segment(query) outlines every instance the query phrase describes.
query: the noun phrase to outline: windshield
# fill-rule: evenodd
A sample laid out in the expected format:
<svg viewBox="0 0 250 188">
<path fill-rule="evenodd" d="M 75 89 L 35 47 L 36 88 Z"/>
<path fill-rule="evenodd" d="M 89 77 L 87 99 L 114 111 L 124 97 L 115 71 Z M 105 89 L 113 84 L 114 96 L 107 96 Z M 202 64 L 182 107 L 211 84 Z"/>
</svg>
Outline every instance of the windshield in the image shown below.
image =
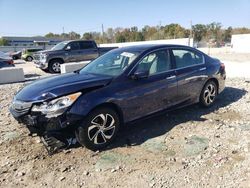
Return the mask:
<svg viewBox="0 0 250 188">
<path fill-rule="evenodd" d="M 60 43 L 59 43 L 52 48 L 52 50 L 61 50 L 69 43 L 67 42 L 62 42 Z"/>
<path fill-rule="evenodd" d="M 117 76 L 121 74 L 135 59 L 139 54 L 139 52 L 130 52 L 123 50 L 119 50 L 114 50 L 107 53 L 101 56 L 83 68 L 80 72 L 81 73 L 89 73 L 105 75 L 113 76 Z"/>
</svg>

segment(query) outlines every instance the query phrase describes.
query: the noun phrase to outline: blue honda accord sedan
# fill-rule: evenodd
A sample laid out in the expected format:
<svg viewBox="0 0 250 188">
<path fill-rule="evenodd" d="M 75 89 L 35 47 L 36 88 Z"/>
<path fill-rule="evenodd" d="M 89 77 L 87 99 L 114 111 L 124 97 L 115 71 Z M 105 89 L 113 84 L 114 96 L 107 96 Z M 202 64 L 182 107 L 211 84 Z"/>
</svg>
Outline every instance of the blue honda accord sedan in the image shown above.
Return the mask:
<svg viewBox="0 0 250 188">
<path fill-rule="evenodd" d="M 102 149 L 111 143 L 117 135 L 120 127 L 130 122 L 152 115 L 161 111 L 167 111 L 193 104 L 198 103 L 205 107 L 210 107 L 215 101 L 218 94 L 222 92 L 225 86 L 226 73 L 224 64 L 217 59 L 212 58 L 202 52 L 190 47 L 177 45 L 142 45 L 115 49 L 96 59 L 80 70 L 75 72 L 46 78 L 33 82 L 22 89 L 16 94 L 10 107 L 10 111 L 15 118 L 29 129 L 32 134 L 35 133 L 41 137 L 47 147 L 53 150 L 64 147 L 70 144 L 73 140 L 77 141 L 82 145 L 92 150 L 98 150 Z"/>
</svg>

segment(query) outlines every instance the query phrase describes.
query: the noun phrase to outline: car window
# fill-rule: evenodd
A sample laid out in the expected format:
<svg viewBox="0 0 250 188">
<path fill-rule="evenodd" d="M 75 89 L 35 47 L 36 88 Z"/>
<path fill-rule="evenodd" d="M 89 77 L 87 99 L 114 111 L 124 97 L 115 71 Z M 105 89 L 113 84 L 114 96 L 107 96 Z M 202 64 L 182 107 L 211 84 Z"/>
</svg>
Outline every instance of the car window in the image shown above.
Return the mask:
<svg viewBox="0 0 250 188">
<path fill-rule="evenodd" d="M 95 48 L 95 44 L 94 46 L 93 42 L 89 41 L 83 41 L 79 42 L 80 44 L 80 49 L 91 49 Z"/>
<path fill-rule="evenodd" d="M 199 53 L 197 53 L 193 51 L 181 49 L 174 49 L 172 50 L 175 60 L 176 64 L 176 68 L 181 68 L 195 65 L 202 64 L 204 62 L 203 57 L 203 55 Z"/>
<path fill-rule="evenodd" d="M 27 52 L 30 53 L 40 51 L 43 49 L 27 49 Z"/>
<path fill-rule="evenodd" d="M 169 52 L 165 50 L 161 50 L 161 51 L 154 52 L 144 57 L 138 65 L 137 70 L 139 72 L 149 71 L 149 75 L 152 75 L 170 70 L 171 70 L 171 62 Z"/>
<path fill-rule="evenodd" d="M 73 42 L 69 44 L 71 50 L 79 50 L 80 49 L 79 42 Z"/>
</svg>

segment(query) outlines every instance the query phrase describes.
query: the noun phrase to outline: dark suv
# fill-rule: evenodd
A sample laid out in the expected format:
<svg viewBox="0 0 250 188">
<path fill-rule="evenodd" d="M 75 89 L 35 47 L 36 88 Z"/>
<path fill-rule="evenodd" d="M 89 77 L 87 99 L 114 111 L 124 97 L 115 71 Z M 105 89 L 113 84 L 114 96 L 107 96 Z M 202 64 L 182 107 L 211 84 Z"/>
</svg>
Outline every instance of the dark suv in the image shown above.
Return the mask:
<svg viewBox="0 0 250 188">
<path fill-rule="evenodd" d="M 65 41 L 60 43 L 55 46 L 50 50 L 42 51 L 34 55 L 35 62 L 39 68 L 43 70 L 47 70 L 51 73 L 59 73 L 60 71 L 60 65 L 64 63 L 72 62 L 76 62 L 92 60 L 105 53 L 115 48 L 110 47 L 102 48 L 98 48 L 95 42 L 96 41 L 86 40 L 74 40 L 70 41 Z"/>
<path fill-rule="evenodd" d="M 10 108 L 12 115 L 20 122 L 25 124 L 32 133 L 36 133 L 44 138 L 47 147 L 58 148 L 71 143 L 72 139 L 76 138 L 79 143 L 90 149 L 95 150 L 101 149 L 111 143 L 117 134 L 119 128 L 127 123 L 156 113 L 165 110 L 171 110 L 199 102 L 202 106 L 209 107 L 214 103 L 217 95 L 224 90 L 226 76 L 224 64 L 217 60 L 193 48 L 176 45 L 145 45 L 115 49 L 107 53 L 93 61 L 82 69 L 75 72 L 47 78 L 37 81 L 27 86 L 17 93 Z"/>
</svg>

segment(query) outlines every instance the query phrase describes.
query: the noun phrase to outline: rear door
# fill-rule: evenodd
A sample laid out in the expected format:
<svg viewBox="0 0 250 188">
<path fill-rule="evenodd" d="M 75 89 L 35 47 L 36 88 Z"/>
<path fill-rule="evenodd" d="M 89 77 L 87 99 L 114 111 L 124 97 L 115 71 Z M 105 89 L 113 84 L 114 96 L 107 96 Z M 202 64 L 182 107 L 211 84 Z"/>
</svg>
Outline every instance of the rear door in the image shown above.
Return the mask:
<svg viewBox="0 0 250 188">
<path fill-rule="evenodd" d="M 200 93 L 201 90 L 207 78 L 207 74 L 204 56 L 200 53 L 196 51 L 188 49 L 182 48 L 175 48 L 177 49 L 172 49 L 172 53 L 174 57 L 176 69 L 176 73 L 178 85 L 178 100 L 181 102 L 188 102 L 191 100 L 195 100 L 199 97 Z"/>
<path fill-rule="evenodd" d="M 97 58 L 99 56 L 98 49 L 96 45 L 93 41 L 81 41 L 79 42 L 80 46 L 80 61 L 92 60 Z"/>
</svg>

